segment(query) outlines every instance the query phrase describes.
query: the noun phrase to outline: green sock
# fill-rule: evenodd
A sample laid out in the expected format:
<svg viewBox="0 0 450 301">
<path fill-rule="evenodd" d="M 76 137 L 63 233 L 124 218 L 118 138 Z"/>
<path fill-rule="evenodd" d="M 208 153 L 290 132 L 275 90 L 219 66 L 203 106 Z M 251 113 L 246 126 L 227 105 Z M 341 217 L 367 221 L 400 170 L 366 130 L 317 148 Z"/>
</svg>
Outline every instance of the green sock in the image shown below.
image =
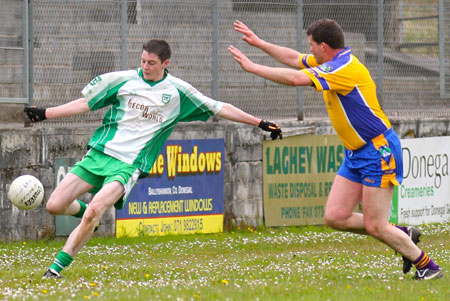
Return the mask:
<svg viewBox="0 0 450 301">
<path fill-rule="evenodd" d="M 54 262 L 51 266 L 50 268 L 55 270 L 59 273 L 66 267 L 70 265 L 73 260 L 73 257 L 65 252 L 64 251 L 60 251 L 60 252 L 57 256 Z"/>
<path fill-rule="evenodd" d="M 79 200 L 76 201 L 80 204 L 80 211 L 78 213 L 73 215 L 73 216 L 78 218 L 82 218 L 87 207 L 87 205 L 83 202 Z"/>
</svg>

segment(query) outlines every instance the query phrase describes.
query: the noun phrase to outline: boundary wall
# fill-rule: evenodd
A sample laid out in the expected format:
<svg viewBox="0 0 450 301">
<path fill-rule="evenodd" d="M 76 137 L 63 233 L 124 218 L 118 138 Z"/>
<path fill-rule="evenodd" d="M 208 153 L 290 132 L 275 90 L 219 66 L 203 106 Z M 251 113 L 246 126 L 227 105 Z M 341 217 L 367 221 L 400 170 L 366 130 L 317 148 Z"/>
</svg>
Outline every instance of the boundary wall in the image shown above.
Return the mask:
<svg viewBox="0 0 450 301">
<path fill-rule="evenodd" d="M 55 237 L 55 218 L 45 211 L 45 203 L 55 186 L 55 158 L 70 158 L 81 159 L 86 150 L 86 145 L 96 127 L 40 127 L 24 128 L 21 123 L 0 126 L 0 220 L 1 226 L 0 241 L 31 240 Z M 262 142 L 268 135 L 256 127 L 233 123 L 196 123 L 182 123 L 177 126 L 169 139 L 178 140 L 223 138 L 225 142 L 224 213 L 224 229 L 230 229 L 233 225 L 238 226 L 246 225 L 254 227 L 264 225 L 263 204 L 263 189 Z M 7 194 L 10 183 L 17 177 L 24 174 L 32 174 L 41 180 L 45 189 L 45 199 L 42 205 L 30 211 L 20 211 L 10 203 Z M 442 136 L 450 136 L 450 118 L 431 118 L 427 119 L 391 119 L 394 128 L 402 139 L 407 138 Z M 326 135 L 335 133 L 328 119 L 315 121 L 287 121 L 279 123 L 285 133 Z M 111 236 L 115 234 L 115 212 L 112 208 L 103 217 L 101 226 L 96 235 Z"/>
</svg>

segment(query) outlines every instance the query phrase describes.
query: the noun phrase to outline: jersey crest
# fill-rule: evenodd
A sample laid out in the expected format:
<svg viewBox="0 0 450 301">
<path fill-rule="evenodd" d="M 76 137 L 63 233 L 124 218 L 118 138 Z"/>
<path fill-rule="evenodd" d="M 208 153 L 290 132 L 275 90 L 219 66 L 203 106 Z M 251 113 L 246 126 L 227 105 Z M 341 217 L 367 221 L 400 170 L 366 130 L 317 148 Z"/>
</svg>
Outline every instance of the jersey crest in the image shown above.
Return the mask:
<svg viewBox="0 0 450 301">
<path fill-rule="evenodd" d="M 171 96 L 172 95 L 163 93 L 162 96 L 162 101 L 165 105 L 166 104 L 170 101 L 171 97 Z"/>
<path fill-rule="evenodd" d="M 324 72 L 331 72 L 333 69 L 333 67 L 327 64 L 323 64 L 317 67 L 319 68 L 319 69 Z"/>
</svg>

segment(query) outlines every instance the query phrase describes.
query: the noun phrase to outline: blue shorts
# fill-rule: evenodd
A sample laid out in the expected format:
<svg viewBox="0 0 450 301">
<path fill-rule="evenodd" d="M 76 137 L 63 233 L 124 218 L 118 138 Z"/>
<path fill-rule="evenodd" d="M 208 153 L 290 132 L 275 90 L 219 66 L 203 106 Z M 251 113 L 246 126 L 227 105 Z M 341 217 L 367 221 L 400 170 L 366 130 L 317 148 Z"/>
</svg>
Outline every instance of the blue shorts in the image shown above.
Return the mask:
<svg viewBox="0 0 450 301">
<path fill-rule="evenodd" d="M 374 138 L 360 149 L 352 151 L 346 149 L 344 161 L 339 170 L 338 174 L 354 182 L 360 183 L 367 186 L 380 187 L 388 187 L 391 183 L 396 186 L 400 185 L 403 179 L 402 149 L 401 148 L 400 139 L 392 128 L 382 134 Z"/>
</svg>

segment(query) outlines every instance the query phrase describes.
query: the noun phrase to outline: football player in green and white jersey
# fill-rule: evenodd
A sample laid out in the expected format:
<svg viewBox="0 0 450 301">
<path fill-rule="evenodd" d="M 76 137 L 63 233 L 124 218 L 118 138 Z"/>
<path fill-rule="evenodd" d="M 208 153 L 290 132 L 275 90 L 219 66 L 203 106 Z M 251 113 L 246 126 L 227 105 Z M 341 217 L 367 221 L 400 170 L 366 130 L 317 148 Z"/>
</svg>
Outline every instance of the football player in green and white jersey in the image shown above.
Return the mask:
<svg viewBox="0 0 450 301">
<path fill-rule="evenodd" d="M 141 175 L 149 172 L 162 147 L 177 123 L 198 120 L 205 121 L 215 114 L 225 119 L 256 126 L 271 133 L 272 139 L 282 138 L 282 132 L 278 125 L 255 117 L 229 104 L 208 98 L 186 82 L 171 75 L 167 70 L 171 54 L 170 46 L 164 40 L 151 40 L 143 45 L 140 69 L 108 73 L 95 77 L 82 91 L 83 97 L 63 105 L 48 108 L 26 107 L 24 111 L 33 122 L 56 118 L 67 117 L 110 106 L 103 119 L 103 123 L 94 133 L 88 145 L 89 150 L 82 160 L 77 162 L 51 195 L 45 208 L 51 215 L 71 215 L 82 218 L 80 223 L 70 235 L 65 245 L 49 269 L 44 273 L 44 278 L 60 278 L 60 272 L 72 262 L 73 258 L 86 243 L 93 233 L 105 211 L 113 205 L 118 209 L 122 208 L 131 189 Z M 88 206 L 76 198 L 88 191 L 96 194 Z"/>
</svg>

